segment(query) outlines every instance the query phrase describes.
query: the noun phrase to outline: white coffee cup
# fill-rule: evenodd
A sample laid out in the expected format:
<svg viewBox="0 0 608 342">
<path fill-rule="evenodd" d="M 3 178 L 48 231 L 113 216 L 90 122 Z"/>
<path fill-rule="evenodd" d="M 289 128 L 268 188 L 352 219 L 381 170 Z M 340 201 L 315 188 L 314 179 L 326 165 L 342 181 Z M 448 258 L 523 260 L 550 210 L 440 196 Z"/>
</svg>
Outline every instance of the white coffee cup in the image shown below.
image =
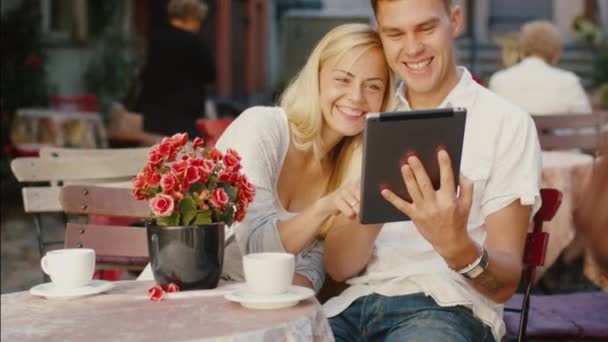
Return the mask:
<svg viewBox="0 0 608 342">
<path fill-rule="evenodd" d="M 57 288 L 64 289 L 71 289 L 81 287 L 91 282 L 93 274 L 95 270 L 95 252 L 93 249 L 79 248 L 73 249 L 60 249 L 47 252 L 40 262 L 43 271 L 50 276 L 52 282 Z"/>
<path fill-rule="evenodd" d="M 287 292 L 293 281 L 295 266 L 294 254 L 284 253 L 253 253 L 243 256 L 243 267 L 246 283 L 252 293 L 260 295 L 275 295 Z"/>
</svg>

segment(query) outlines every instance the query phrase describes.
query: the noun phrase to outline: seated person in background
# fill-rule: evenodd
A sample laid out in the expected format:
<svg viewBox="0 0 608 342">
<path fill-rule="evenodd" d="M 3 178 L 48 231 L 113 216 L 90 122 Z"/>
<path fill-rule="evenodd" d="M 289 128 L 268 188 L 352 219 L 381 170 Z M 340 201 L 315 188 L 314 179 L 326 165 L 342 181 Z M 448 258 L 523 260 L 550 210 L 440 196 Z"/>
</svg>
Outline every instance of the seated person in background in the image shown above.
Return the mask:
<svg viewBox="0 0 608 342">
<path fill-rule="evenodd" d="M 323 263 L 323 237 L 335 217 L 344 217 L 348 220 L 356 219 L 358 212 L 355 194 L 359 191 L 358 180 L 360 173 L 362 132 L 366 113 L 390 109 L 394 83 L 383 54 L 378 34 L 367 24 L 346 24 L 331 30 L 317 45 L 303 68 L 283 94 L 278 107 L 252 107 L 241 114 L 223 133 L 216 145 L 219 150 L 234 149 L 240 154 L 244 173 L 256 187 L 256 195 L 243 221 L 233 226 L 237 243 L 230 244 L 225 252 L 224 279 L 243 280 L 242 255 L 259 252 L 286 252 L 296 255 L 294 284 L 310 287 L 318 291 L 324 282 L 325 274 Z"/>
<path fill-rule="evenodd" d="M 573 113 L 591 113 L 590 101 L 583 88 L 578 77 L 574 73 L 555 67 L 558 63 L 561 51 L 561 44 L 560 35 L 557 29 L 552 23 L 544 21 L 535 21 L 525 24 L 522 28 L 520 34 L 520 52 L 522 61 L 506 69 L 496 72 L 489 81 L 489 88 L 497 94 L 504 97 L 533 115 Z"/>
<path fill-rule="evenodd" d="M 169 136 L 175 133 L 186 132 L 192 137 L 199 135 L 195 125 L 196 119 L 204 116 L 206 97 L 206 86 L 215 81 L 216 71 L 213 57 L 209 48 L 201 39 L 198 34 L 202 23 L 207 13 L 207 6 L 199 0 L 171 0 L 168 4 L 169 25 L 160 29 L 152 34 L 147 54 L 147 58 L 142 75 L 142 88 L 140 97 L 134 111 L 144 115 L 144 131 L 151 133 L 155 133 Z"/>
</svg>

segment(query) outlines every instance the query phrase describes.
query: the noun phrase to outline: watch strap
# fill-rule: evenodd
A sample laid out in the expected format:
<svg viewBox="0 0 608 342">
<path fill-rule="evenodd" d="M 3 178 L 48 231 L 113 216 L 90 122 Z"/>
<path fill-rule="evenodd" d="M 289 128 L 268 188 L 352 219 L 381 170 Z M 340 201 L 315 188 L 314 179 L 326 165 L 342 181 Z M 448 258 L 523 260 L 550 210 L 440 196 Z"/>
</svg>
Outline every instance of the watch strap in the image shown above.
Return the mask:
<svg viewBox="0 0 608 342">
<path fill-rule="evenodd" d="M 478 258 L 472 263 L 460 270 L 455 271 L 460 274 L 464 277 L 468 279 L 474 279 L 486 270 L 488 266 L 489 260 L 487 251 L 482 247 L 482 252 L 479 258 Z"/>
</svg>

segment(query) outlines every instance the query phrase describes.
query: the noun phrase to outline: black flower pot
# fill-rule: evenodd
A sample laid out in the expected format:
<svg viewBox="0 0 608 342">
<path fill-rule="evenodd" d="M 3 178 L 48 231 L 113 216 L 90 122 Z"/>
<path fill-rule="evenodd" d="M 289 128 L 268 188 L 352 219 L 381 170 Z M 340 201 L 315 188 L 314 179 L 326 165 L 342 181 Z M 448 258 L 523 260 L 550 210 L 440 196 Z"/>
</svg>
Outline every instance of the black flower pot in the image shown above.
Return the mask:
<svg viewBox="0 0 608 342">
<path fill-rule="evenodd" d="M 211 289 L 217 287 L 222 270 L 224 255 L 224 223 L 218 223 L 196 226 L 158 226 L 153 222 L 146 225 L 151 266 L 154 277 L 157 283 L 163 285 L 174 283 L 179 286 L 181 290 L 204 289 Z"/>
</svg>

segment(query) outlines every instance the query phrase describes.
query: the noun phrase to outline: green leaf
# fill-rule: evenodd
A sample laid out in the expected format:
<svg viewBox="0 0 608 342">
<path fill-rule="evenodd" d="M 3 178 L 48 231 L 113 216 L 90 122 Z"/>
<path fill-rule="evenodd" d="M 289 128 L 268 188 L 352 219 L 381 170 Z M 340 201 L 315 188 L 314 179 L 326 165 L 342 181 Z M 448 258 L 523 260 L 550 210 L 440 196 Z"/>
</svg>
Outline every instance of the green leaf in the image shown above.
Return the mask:
<svg viewBox="0 0 608 342">
<path fill-rule="evenodd" d="M 229 207 L 222 216 L 221 218 L 222 222 L 223 222 L 228 226 L 232 225 L 232 224 L 234 220 L 234 209 L 231 207 Z"/>
<path fill-rule="evenodd" d="M 193 198 L 188 196 L 183 198 L 179 201 L 178 206 L 179 211 L 182 215 L 192 211 L 196 211 L 196 204 Z"/>
<path fill-rule="evenodd" d="M 180 200 L 178 204 L 178 209 L 181 216 L 182 220 L 181 224 L 186 225 L 190 224 L 194 218 L 197 212 L 196 203 L 192 197 L 187 196 Z"/>
<path fill-rule="evenodd" d="M 197 211 L 196 211 L 192 210 L 194 211 L 189 211 L 182 214 L 182 222 L 180 222 L 184 225 L 190 225 L 197 214 Z"/>
<path fill-rule="evenodd" d="M 222 187 L 228 196 L 229 196 L 230 200 L 234 200 L 236 197 L 236 189 L 232 186 L 226 183 L 224 183 L 223 182 Z"/>
<path fill-rule="evenodd" d="M 195 192 L 200 194 L 204 189 L 204 185 L 200 182 L 195 182 L 197 183 L 192 184 L 189 191 L 192 193 L 194 193 Z"/>
<path fill-rule="evenodd" d="M 162 191 L 162 188 L 160 187 L 154 187 L 156 188 L 152 188 L 148 189 L 148 197 L 151 198 L 155 197 L 156 195 Z"/>
<path fill-rule="evenodd" d="M 200 225 L 207 224 L 211 223 L 211 210 L 206 210 L 204 211 L 198 211 L 193 222 L 190 224 L 196 225 Z"/>
<path fill-rule="evenodd" d="M 178 213 L 173 213 L 172 215 L 164 217 L 157 217 L 156 220 L 157 225 L 162 226 L 174 226 L 179 225 L 180 214 Z"/>
</svg>

